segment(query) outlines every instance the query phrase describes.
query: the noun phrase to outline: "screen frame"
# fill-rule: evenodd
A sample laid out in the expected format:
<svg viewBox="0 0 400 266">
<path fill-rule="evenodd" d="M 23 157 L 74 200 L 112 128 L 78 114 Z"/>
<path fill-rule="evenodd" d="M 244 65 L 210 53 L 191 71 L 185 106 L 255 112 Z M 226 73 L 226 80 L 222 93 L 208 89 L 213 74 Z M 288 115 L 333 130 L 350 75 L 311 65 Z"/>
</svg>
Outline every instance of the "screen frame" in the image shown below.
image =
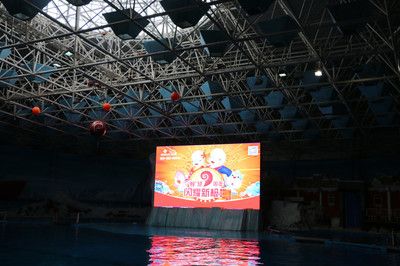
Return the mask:
<svg viewBox="0 0 400 266">
<path fill-rule="evenodd" d="M 262 179 L 261 174 L 263 173 L 262 164 L 264 153 L 262 147 L 262 142 L 238 142 L 236 143 L 216 143 L 196 144 L 192 145 L 188 144 L 176 145 L 164 145 L 156 146 L 155 152 L 154 171 L 154 178 L 152 183 L 153 187 L 152 192 L 153 192 L 152 203 L 152 208 L 182 208 L 186 209 L 209 208 L 217 208 L 229 210 L 252 210 L 261 211 L 261 204 L 263 195 L 262 191 Z M 181 147 L 192 147 L 213 146 L 242 145 L 249 145 L 256 144 L 259 148 L 257 157 L 260 159 L 258 163 L 259 167 L 258 172 L 258 180 L 256 181 L 260 183 L 260 191 L 259 195 L 254 197 L 258 200 L 258 208 L 232 208 L 213 206 L 214 207 L 192 206 L 176 206 L 156 205 L 155 199 L 156 193 L 155 187 L 157 178 L 157 165 L 158 157 L 157 159 L 158 150 L 162 148 Z"/>
</svg>

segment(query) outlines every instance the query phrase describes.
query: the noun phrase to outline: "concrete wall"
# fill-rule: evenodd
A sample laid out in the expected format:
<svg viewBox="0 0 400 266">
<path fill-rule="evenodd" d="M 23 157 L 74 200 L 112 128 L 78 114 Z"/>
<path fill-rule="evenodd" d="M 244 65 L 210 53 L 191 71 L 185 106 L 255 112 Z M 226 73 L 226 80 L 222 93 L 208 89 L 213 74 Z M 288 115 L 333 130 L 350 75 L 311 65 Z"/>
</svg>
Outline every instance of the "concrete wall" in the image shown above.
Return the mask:
<svg viewBox="0 0 400 266">
<path fill-rule="evenodd" d="M 231 210 L 215 208 L 208 209 L 204 208 L 191 209 L 189 208 L 154 208 L 151 213 L 147 222 L 148 225 L 160 227 L 180 227 L 185 228 L 208 229 L 214 230 L 251 231 L 257 231 L 259 223 L 259 211 L 255 210 Z"/>
</svg>

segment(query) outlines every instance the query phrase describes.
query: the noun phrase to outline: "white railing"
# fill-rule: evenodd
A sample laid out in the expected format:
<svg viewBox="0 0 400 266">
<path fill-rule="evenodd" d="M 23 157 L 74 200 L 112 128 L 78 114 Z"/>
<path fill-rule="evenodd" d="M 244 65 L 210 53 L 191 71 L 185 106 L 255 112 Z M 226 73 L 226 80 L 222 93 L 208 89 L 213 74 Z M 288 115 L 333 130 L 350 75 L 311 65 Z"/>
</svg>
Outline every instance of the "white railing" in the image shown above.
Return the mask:
<svg viewBox="0 0 400 266">
<path fill-rule="evenodd" d="M 79 224 L 80 220 L 80 214 L 78 211 L 77 214 L 75 224 Z"/>
</svg>

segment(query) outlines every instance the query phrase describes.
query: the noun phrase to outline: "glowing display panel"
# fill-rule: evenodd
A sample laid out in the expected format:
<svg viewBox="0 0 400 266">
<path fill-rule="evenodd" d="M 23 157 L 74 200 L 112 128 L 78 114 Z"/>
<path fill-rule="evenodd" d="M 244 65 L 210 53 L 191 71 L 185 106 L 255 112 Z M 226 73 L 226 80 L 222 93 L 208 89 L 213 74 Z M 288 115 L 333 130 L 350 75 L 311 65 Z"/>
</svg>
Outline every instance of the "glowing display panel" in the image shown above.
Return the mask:
<svg viewBox="0 0 400 266">
<path fill-rule="evenodd" d="M 191 146 L 165 146 L 157 147 L 156 156 L 156 162 L 154 196 L 154 207 L 203 208 L 211 208 L 215 207 L 229 209 L 259 209 L 260 193 L 260 143 L 247 143 L 242 144 L 201 145 Z"/>
</svg>

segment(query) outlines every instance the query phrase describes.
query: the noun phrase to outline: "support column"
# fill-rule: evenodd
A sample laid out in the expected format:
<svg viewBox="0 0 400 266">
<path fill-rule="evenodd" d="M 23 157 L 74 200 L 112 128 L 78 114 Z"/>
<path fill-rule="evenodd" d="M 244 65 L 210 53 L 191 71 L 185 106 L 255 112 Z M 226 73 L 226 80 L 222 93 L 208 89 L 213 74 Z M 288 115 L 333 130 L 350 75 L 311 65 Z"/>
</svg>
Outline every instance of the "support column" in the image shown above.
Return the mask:
<svg viewBox="0 0 400 266">
<path fill-rule="evenodd" d="M 319 202 L 321 208 L 322 206 L 322 189 L 320 189 L 319 192 Z"/>
<path fill-rule="evenodd" d="M 388 211 L 387 213 L 388 217 L 388 221 L 391 222 L 392 215 L 391 202 L 391 192 L 389 187 L 386 188 L 387 194 L 387 207 Z"/>
</svg>

